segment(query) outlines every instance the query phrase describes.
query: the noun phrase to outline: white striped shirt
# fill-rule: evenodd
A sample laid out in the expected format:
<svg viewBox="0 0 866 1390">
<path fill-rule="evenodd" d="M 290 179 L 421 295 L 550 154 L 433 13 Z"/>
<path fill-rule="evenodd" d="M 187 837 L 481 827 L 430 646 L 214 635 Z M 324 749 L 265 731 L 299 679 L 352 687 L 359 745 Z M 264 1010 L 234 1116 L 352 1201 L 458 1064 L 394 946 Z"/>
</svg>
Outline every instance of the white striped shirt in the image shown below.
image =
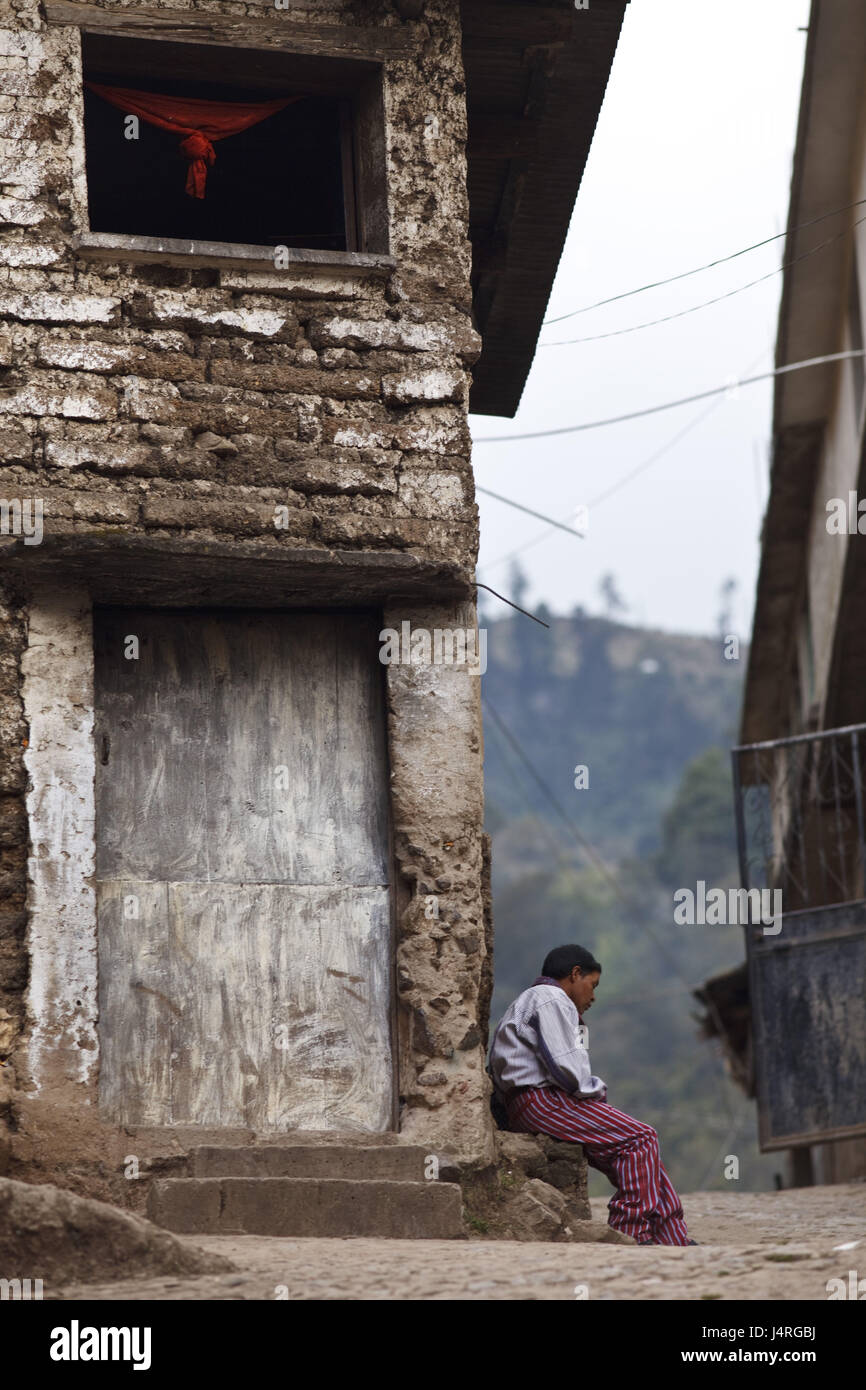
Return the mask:
<svg viewBox="0 0 866 1390">
<path fill-rule="evenodd" d="M 606 1098 L 606 1086 L 601 1078 L 592 1074 L 588 1052 L 581 1039 L 581 1023 L 577 1008 L 561 987 L 541 976 L 539 981 L 522 993 L 508 1009 L 497 1027 L 491 1049 L 488 1069 L 497 1091 L 505 1098 L 518 1087 L 535 1086 L 555 1086 L 572 1095 L 584 1098 Z"/>
</svg>

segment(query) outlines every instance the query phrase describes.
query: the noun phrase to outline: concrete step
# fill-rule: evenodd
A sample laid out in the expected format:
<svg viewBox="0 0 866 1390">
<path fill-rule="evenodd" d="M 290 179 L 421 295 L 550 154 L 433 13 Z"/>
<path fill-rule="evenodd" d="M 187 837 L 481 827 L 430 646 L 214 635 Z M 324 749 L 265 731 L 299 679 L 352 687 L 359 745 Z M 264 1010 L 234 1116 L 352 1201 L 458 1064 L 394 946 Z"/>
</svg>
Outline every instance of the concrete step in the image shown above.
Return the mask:
<svg viewBox="0 0 866 1390">
<path fill-rule="evenodd" d="M 265 1177 L 228 1177 L 157 1179 L 149 1189 L 147 1213 L 150 1219 L 172 1232 L 190 1234 L 255 1234 L 271 1236 L 366 1236 L 418 1239 L 452 1238 L 462 1234 L 460 1185 L 440 1181 L 418 1182 L 383 1179 L 363 1180 L 340 1178 Z"/>
<path fill-rule="evenodd" d="M 457 1174 L 449 1160 L 441 1158 L 432 1166 L 430 1150 L 419 1146 L 377 1146 L 359 1147 L 308 1145 L 297 1144 L 289 1146 L 237 1147 L 201 1146 L 190 1151 L 189 1172 L 193 1178 L 252 1177 L 271 1177 L 424 1182 L 441 1175 L 445 1180 L 456 1179 Z"/>
</svg>

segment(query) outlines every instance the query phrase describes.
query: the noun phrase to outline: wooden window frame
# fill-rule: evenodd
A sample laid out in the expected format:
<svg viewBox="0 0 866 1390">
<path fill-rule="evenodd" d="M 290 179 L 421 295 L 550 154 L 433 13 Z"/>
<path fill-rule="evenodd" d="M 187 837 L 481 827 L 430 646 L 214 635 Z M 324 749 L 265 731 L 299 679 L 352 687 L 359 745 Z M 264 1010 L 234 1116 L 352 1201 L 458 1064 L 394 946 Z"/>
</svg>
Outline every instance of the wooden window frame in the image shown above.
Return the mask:
<svg viewBox="0 0 866 1390">
<path fill-rule="evenodd" d="M 159 70 L 180 77 L 202 75 L 195 57 L 208 50 L 208 75 L 219 73 L 225 49 L 225 70 L 237 81 L 238 70 L 264 92 L 284 90 L 287 81 L 308 93 L 341 98 L 342 162 L 347 249 L 339 252 L 289 247 L 288 266 L 328 273 L 336 269 L 354 275 L 388 275 L 398 264 L 391 254 L 384 88 L 386 59 L 411 51 L 417 40 L 410 24 L 390 32 L 346 26 L 287 23 L 277 10 L 271 20 L 250 20 L 172 11 L 107 11 L 68 0 L 46 0 L 46 17 L 51 24 L 76 25 L 82 36 L 82 65 L 92 74 L 111 51 L 105 40 L 124 41 L 125 51 L 118 66 L 129 68 L 129 84 L 146 79 L 145 53 L 159 41 L 167 60 Z M 198 265 L 255 270 L 274 270 L 273 248 L 248 244 L 190 241 L 91 231 L 86 210 L 73 244 L 80 255 L 96 258 L 189 265 L 191 258 Z"/>
</svg>

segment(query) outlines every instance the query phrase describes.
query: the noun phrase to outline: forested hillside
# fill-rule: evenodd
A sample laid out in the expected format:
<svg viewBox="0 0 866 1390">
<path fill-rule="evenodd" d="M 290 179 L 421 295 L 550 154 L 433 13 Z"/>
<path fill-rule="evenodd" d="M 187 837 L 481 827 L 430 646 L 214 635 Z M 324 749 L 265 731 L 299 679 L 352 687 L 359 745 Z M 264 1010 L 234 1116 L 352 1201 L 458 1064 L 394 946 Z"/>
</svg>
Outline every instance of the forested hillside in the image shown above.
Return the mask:
<svg viewBox="0 0 866 1390">
<path fill-rule="evenodd" d="M 735 741 L 745 655 L 726 661 L 722 639 L 667 635 L 584 615 L 553 619 L 544 612 L 550 631 L 519 615 L 483 620 L 488 632 L 488 668 L 483 680 L 487 826 L 493 837 L 495 952 L 494 1024 L 515 995 L 532 983 L 550 946 L 575 940 L 591 950 L 604 967 L 596 1002 L 588 1019 L 593 1070 L 607 1081 L 610 1100 L 658 1128 L 665 1164 L 682 1190 L 733 1187 L 723 1174 L 726 1155 L 738 1156 L 742 1189 L 770 1188 L 781 1161 L 757 1152 L 755 1107 L 726 1077 L 717 1044 L 700 1041 L 693 987 L 744 958 L 740 927 L 682 926 L 673 921 L 673 892 L 680 887 L 738 882 L 729 751 Z M 605 1179 L 590 1175 L 595 1195 L 610 1191 Z"/>
</svg>

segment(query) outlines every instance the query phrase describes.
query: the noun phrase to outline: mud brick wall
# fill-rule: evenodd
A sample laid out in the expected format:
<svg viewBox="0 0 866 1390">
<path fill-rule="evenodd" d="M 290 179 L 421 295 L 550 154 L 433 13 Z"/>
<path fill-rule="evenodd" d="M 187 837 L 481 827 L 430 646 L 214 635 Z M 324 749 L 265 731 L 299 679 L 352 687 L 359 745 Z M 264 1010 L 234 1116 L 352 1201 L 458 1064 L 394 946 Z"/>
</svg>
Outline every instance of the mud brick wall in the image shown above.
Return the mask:
<svg viewBox="0 0 866 1390">
<path fill-rule="evenodd" d="M 0 3 L 0 57 L 4 71 L 0 111 L 0 212 L 4 240 L 0 311 L 0 449 L 3 495 L 38 495 L 44 502 L 46 536 L 130 533 L 264 539 L 273 547 L 385 548 L 443 555 L 465 567 L 474 563 L 476 529 L 466 416 L 467 371 L 480 347 L 470 316 L 464 144 L 466 120 L 456 3 L 428 6 L 411 55 L 386 63 L 385 93 L 391 248 L 398 265 L 392 274 L 220 269 L 91 261 L 73 248 L 75 233 L 87 229 L 79 30 L 43 23 L 35 0 Z M 386 6 L 362 7 L 317 5 L 315 15 L 369 27 L 406 22 Z M 294 15 L 268 5 L 208 4 L 188 7 L 215 15 L 252 16 L 290 30 Z M 285 528 L 275 531 L 274 506 L 288 508 Z"/>
<path fill-rule="evenodd" d="M 284 577 L 299 556 L 296 596 L 317 603 L 308 557 L 339 561 L 354 586 L 402 558 L 417 577 L 410 606 L 379 591 L 388 623 L 473 624 L 477 527 L 466 416 L 469 374 L 481 344 L 472 324 L 465 159 L 466 115 L 457 0 L 428 3 L 317 0 L 278 11 L 271 1 L 177 0 L 169 6 L 96 2 L 114 16 L 147 8 L 291 24 L 353 25 L 359 34 L 406 27 L 414 41 L 384 66 L 390 252 L 396 265 L 242 270 L 189 261 L 94 259 L 75 245 L 87 223 L 80 32 L 76 26 L 50 23 L 36 0 L 0 0 L 0 498 L 42 499 L 44 539 L 28 550 L 15 536 L 0 535 L 0 881 L 0 1060 L 0 1129 L 4 1094 L 10 1121 L 0 1163 L 43 1179 L 64 1170 L 71 1185 L 108 1196 L 115 1188 L 69 1177 L 85 1160 L 114 1150 L 85 1121 L 74 1090 L 64 1101 L 76 1115 L 67 1130 L 28 1111 L 28 1097 L 15 1090 L 15 1042 L 23 1030 L 28 967 L 25 901 L 27 856 L 52 853 L 51 845 L 28 842 L 25 757 L 28 728 L 20 695 L 29 627 L 29 593 L 52 554 L 51 580 L 63 588 L 65 562 L 76 559 L 75 583 L 85 595 L 115 561 L 135 552 L 176 587 L 168 602 L 182 600 L 189 557 L 219 550 L 221 570 L 255 559 L 255 598 L 267 600 L 274 562 Z M 477 678 L 453 676 L 436 695 L 399 670 L 389 674 L 390 748 L 397 862 L 403 877 L 398 944 L 401 1127 L 413 1138 L 476 1154 L 491 1144 L 481 1041 L 489 993 L 490 929 L 482 905 L 481 735 Z M 441 918 L 431 926 L 418 909 L 421 892 L 441 895 Z"/>
<path fill-rule="evenodd" d="M 20 664 L 26 636 L 26 616 L 19 598 L 12 592 L 0 592 L 0 629 L 3 635 L 0 645 L 0 1063 L 9 1056 L 23 1020 L 23 993 L 27 980 L 27 960 L 25 948 L 27 827 L 24 802 L 25 774 L 23 759 L 26 730 L 20 693 Z M 0 1069 L 0 1118 L 4 1108 L 2 1073 Z"/>
</svg>

